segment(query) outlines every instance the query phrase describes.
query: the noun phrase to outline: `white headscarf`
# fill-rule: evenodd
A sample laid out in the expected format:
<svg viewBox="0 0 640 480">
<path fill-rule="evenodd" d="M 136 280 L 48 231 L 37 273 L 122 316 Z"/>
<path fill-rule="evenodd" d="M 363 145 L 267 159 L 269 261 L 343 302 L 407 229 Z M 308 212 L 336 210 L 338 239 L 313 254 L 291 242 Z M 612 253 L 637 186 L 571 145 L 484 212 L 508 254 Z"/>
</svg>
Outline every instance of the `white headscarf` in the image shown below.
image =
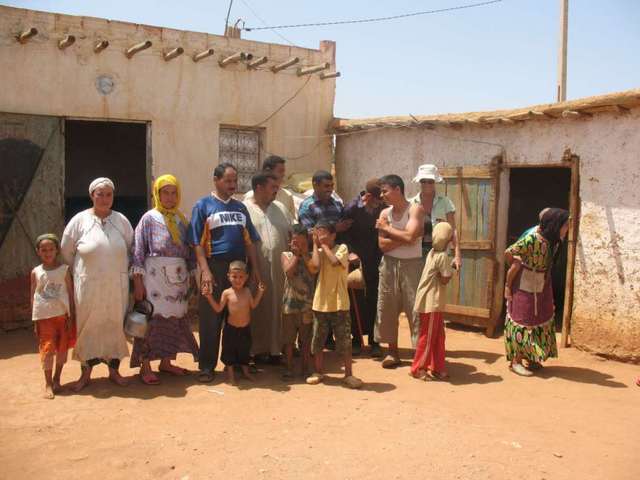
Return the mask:
<svg viewBox="0 0 640 480">
<path fill-rule="evenodd" d="M 108 187 L 115 191 L 115 187 L 113 182 L 109 178 L 103 177 L 99 177 L 92 181 L 89 187 L 89 195 L 93 195 L 92 194 L 96 189 L 107 186 Z"/>
</svg>

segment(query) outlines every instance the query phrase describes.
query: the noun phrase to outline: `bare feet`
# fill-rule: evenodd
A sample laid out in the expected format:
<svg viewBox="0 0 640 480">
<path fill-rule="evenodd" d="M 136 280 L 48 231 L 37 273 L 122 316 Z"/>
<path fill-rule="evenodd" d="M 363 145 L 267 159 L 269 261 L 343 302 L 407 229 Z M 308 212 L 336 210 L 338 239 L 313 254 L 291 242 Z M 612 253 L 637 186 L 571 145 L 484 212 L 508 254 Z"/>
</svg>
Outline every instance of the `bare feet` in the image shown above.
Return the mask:
<svg viewBox="0 0 640 480">
<path fill-rule="evenodd" d="M 237 382 L 235 376 L 234 367 L 231 365 L 225 367 L 227 379 L 227 383 L 231 384 L 232 385 L 237 385 Z"/>
<path fill-rule="evenodd" d="M 110 368 L 109 369 L 109 379 L 114 383 L 118 385 L 123 387 L 128 386 L 129 383 L 128 380 L 121 376 L 117 370 Z"/>
<path fill-rule="evenodd" d="M 52 385 L 46 385 L 45 387 L 45 391 L 43 395 L 43 398 L 48 399 L 54 399 L 55 397 L 54 391 Z"/>
<path fill-rule="evenodd" d="M 250 373 L 249 368 L 247 365 L 242 365 L 241 367 L 244 378 L 245 378 L 250 381 L 255 381 L 255 377 Z"/>
<path fill-rule="evenodd" d="M 87 367 L 83 367 L 81 377 L 75 382 L 71 386 L 72 391 L 78 393 L 83 389 L 90 383 L 91 369 Z"/>
</svg>

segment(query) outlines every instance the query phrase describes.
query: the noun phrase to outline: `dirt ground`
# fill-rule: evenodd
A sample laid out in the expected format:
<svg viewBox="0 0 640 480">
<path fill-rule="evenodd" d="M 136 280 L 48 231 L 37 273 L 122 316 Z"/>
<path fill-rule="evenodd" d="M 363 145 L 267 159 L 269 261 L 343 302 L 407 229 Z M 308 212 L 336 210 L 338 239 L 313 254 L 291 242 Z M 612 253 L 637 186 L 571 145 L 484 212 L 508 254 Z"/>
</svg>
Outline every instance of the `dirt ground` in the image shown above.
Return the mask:
<svg viewBox="0 0 640 480">
<path fill-rule="evenodd" d="M 457 479 L 640 479 L 640 388 L 634 385 L 640 366 L 607 361 L 574 349 L 561 350 L 559 359 L 548 361 L 541 376 L 521 379 L 507 370 L 501 339 L 487 339 L 481 333 L 447 328 L 447 359 L 451 383 L 417 381 L 408 376 L 408 349 L 402 367 L 392 371 L 383 370 L 378 362 L 366 357 L 355 359 L 354 372 L 366 382 L 362 391 L 351 391 L 341 386 L 335 356 L 327 354 L 333 378 L 324 385 L 308 386 L 300 380 L 287 384 L 280 380 L 278 367 L 266 367 L 255 384 L 242 383 L 239 388 L 225 385 L 220 374 L 210 386 L 196 383 L 195 377 L 177 378 L 162 375 L 162 386 L 142 386 L 133 370 L 123 367 L 123 373 L 132 376 L 130 387 L 120 388 L 106 380 L 106 366 L 96 368 L 97 379 L 81 394 L 58 395 L 55 400 L 41 399 L 42 377 L 32 333 L 24 330 L 0 335 L 0 478 L 71 479 L 90 478 L 192 479 L 213 478 L 397 479 L 412 478 Z M 79 375 L 79 364 L 71 361 L 62 376 L 65 384 Z M 178 362 L 182 367 L 196 369 L 192 359 L 183 355 Z M 406 345 L 409 333 L 401 332 Z"/>
</svg>

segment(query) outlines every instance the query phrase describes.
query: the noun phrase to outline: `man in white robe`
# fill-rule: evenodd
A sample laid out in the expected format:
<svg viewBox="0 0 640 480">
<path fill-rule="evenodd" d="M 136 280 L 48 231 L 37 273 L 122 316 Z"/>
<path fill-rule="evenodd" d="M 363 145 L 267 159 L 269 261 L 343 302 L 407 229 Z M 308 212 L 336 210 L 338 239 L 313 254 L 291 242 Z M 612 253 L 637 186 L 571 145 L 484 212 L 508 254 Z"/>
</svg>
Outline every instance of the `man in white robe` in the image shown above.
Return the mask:
<svg viewBox="0 0 640 480">
<path fill-rule="evenodd" d="M 251 353 L 255 356 L 270 356 L 272 360 L 276 360 L 281 353 L 282 348 L 281 329 L 281 320 L 282 300 L 284 284 L 284 274 L 280 260 L 282 252 L 288 250 L 289 234 L 293 220 L 287 209 L 275 199 L 279 188 L 277 177 L 269 172 L 259 172 L 252 179 L 253 196 L 244 202 L 248 210 L 253 224 L 260 236 L 261 240 L 256 246 L 257 254 L 257 261 L 260 271 L 260 276 L 268 288 L 259 305 L 252 314 L 251 328 L 252 336 L 252 346 Z"/>
</svg>

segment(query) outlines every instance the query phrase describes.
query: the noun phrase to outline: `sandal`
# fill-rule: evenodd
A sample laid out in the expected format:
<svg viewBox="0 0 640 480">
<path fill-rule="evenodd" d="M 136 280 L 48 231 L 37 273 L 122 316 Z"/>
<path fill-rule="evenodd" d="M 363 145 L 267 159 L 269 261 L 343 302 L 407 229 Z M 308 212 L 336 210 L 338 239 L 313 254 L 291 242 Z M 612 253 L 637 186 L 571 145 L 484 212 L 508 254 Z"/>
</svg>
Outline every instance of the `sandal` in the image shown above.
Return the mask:
<svg viewBox="0 0 640 480">
<path fill-rule="evenodd" d="M 543 365 L 541 363 L 537 362 L 529 362 L 527 368 L 532 371 L 537 371 L 542 369 L 543 367 Z"/>
<path fill-rule="evenodd" d="M 187 369 L 179 367 L 172 365 L 171 368 L 164 368 L 160 367 L 159 372 L 167 373 L 176 376 L 185 376 L 189 374 L 190 373 Z"/>
<path fill-rule="evenodd" d="M 397 357 L 390 354 L 383 359 L 381 364 L 383 368 L 388 369 L 394 368 L 400 365 L 401 363 L 400 359 Z"/>
<path fill-rule="evenodd" d="M 325 376 L 319 373 L 313 373 L 313 374 L 306 378 L 306 383 L 310 385 L 316 385 L 322 382 Z"/>
<path fill-rule="evenodd" d="M 160 380 L 151 372 L 149 372 L 144 374 L 140 374 L 139 377 L 142 382 L 143 383 L 147 385 L 158 385 L 160 384 Z"/>
<path fill-rule="evenodd" d="M 442 381 L 446 381 L 449 379 L 449 375 L 447 373 L 441 372 L 429 372 L 429 374 L 432 378 L 433 380 Z"/>
<path fill-rule="evenodd" d="M 362 380 L 352 375 L 351 375 L 344 378 L 343 382 L 348 388 L 353 389 L 357 389 L 361 388 L 363 384 Z"/>
<path fill-rule="evenodd" d="M 522 364 L 518 363 L 513 364 L 513 362 L 510 366 L 511 370 L 518 375 L 523 376 L 532 376 L 533 374 L 531 371 L 526 369 Z"/>
<path fill-rule="evenodd" d="M 285 370 L 281 375 L 283 380 L 289 380 L 293 378 L 294 376 L 293 372 L 290 370 Z"/>
<path fill-rule="evenodd" d="M 197 380 L 201 383 L 209 383 L 213 381 L 214 379 L 214 375 L 212 372 L 204 371 L 200 371 L 197 377 Z"/>
</svg>

